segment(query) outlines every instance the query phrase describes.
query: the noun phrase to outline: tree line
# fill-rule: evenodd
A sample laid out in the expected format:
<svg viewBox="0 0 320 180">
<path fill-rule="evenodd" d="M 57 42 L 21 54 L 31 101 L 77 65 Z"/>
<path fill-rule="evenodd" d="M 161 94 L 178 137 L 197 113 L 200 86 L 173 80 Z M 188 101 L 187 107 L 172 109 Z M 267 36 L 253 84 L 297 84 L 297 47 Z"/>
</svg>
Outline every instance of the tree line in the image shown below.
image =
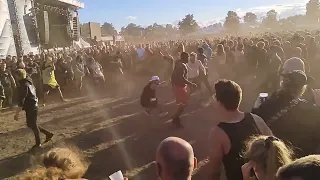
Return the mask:
<svg viewBox="0 0 320 180">
<path fill-rule="evenodd" d="M 266 13 L 265 17 L 259 19 L 257 15 L 253 12 L 247 12 L 243 17 L 239 17 L 235 11 L 229 11 L 225 19 L 224 23 L 216 23 L 209 26 L 209 27 L 214 28 L 223 28 L 230 33 L 237 33 L 243 25 L 244 26 L 254 28 L 281 29 L 286 29 L 290 30 L 294 28 L 297 24 L 315 23 L 319 23 L 320 13 L 320 0 L 310 0 L 306 5 L 306 15 L 298 15 L 287 17 L 288 18 L 279 19 L 279 14 L 275 10 L 271 10 Z M 133 23 L 128 24 L 126 27 L 122 27 L 120 32 L 117 32 L 112 23 L 105 22 L 101 27 L 101 31 L 103 36 L 114 35 L 119 34 L 123 35 L 128 38 L 142 38 L 146 39 L 154 37 L 169 37 L 178 34 L 186 35 L 201 30 L 200 26 L 195 19 L 193 14 L 187 14 L 183 19 L 178 22 L 177 26 L 174 26 L 171 24 L 162 25 L 155 23 L 146 27 L 141 26 Z"/>
</svg>

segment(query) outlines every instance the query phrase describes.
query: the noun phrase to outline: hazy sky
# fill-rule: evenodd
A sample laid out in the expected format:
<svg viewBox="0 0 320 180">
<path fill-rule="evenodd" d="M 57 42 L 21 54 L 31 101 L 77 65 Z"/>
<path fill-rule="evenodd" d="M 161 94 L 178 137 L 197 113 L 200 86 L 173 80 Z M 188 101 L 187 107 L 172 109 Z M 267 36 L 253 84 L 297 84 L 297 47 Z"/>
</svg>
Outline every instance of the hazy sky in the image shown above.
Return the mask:
<svg viewBox="0 0 320 180">
<path fill-rule="evenodd" d="M 269 10 L 274 9 L 279 13 L 281 17 L 286 17 L 291 15 L 305 13 L 305 5 L 308 0 L 80 0 L 85 3 L 85 8 L 80 10 L 80 20 L 82 23 L 91 21 L 92 22 L 97 22 L 101 23 L 106 22 L 113 23 L 117 30 L 131 22 L 144 26 L 152 24 L 155 22 L 159 24 L 175 24 L 187 14 L 194 14 L 195 18 L 202 27 L 224 19 L 228 11 L 231 10 L 236 11 L 241 18 L 245 13 L 249 11 L 257 13 L 259 16 L 263 16 Z"/>
</svg>

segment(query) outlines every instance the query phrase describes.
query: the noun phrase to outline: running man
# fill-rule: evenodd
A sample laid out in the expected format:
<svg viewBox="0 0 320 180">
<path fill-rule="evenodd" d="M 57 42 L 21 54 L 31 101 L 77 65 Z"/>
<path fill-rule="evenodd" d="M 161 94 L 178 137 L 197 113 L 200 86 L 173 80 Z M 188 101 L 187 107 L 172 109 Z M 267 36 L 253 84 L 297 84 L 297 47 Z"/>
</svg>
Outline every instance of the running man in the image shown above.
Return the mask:
<svg viewBox="0 0 320 180">
<path fill-rule="evenodd" d="M 60 96 L 60 100 L 63 102 L 67 102 L 66 101 L 64 98 L 59 85 L 55 77 L 55 66 L 53 62 L 51 57 L 50 56 L 46 62 L 45 61 L 45 66 L 43 72 L 42 71 L 43 87 L 43 106 L 47 105 L 46 104 L 47 97 L 51 91 L 56 90 L 58 91 Z"/>
<path fill-rule="evenodd" d="M 189 61 L 189 54 L 185 52 L 181 52 L 181 59 L 176 61 L 174 69 L 171 77 L 173 92 L 175 96 L 177 105 L 178 106 L 176 111 L 173 117 L 172 123 L 176 126 L 178 127 L 182 127 L 180 120 L 180 117 L 188 103 L 189 98 L 188 85 L 193 86 L 191 87 L 196 88 L 197 86 L 196 84 L 189 81 L 188 78 L 188 71 L 187 64 Z"/>
</svg>

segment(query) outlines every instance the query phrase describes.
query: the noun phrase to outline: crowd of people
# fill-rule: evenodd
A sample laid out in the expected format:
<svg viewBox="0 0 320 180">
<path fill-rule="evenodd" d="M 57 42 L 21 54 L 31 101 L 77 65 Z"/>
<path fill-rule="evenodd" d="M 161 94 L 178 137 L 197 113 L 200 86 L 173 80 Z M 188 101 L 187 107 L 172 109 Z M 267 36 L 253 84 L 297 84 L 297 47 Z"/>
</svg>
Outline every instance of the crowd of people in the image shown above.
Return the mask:
<svg viewBox="0 0 320 180">
<path fill-rule="evenodd" d="M 169 114 L 162 109 L 155 92 L 160 84 L 171 84 L 177 107 L 172 117 L 172 124 L 178 128 L 183 128 L 181 117 L 191 98 L 196 97 L 202 101 L 209 100 L 210 105 L 203 108 L 214 108 L 219 121 L 210 133 L 209 146 L 211 150 L 209 155 L 212 173 L 207 175 L 212 179 L 220 179 L 222 164 L 228 180 L 248 179 L 271 180 L 292 180 L 296 179 L 307 180 L 320 179 L 320 156 L 316 155 L 320 149 L 320 108 L 319 74 L 320 36 L 319 32 L 300 31 L 296 32 L 277 33 L 246 37 L 229 37 L 198 40 L 159 42 L 136 46 L 132 45 L 116 46 L 96 46 L 83 50 L 49 51 L 39 55 L 32 54 L 21 57 L 8 57 L 0 63 L 0 89 L 1 107 L 12 107 L 16 101 L 19 107 L 15 116 L 18 120 L 20 110 L 25 110 L 27 115 L 27 125 L 33 130 L 36 140 L 35 148 L 41 146 L 39 132 L 43 132 L 47 137 L 45 142 L 51 141 L 53 134 L 37 125 L 38 96 L 45 103 L 50 92 L 57 90 L 61 101 L 66 101 L 63 95 L 66 91 L 75 91 L 81 94 L 87 93 L 84 84 L 91 83 L 99 90 L 123 85 L 123 77 L 129 75 L 137 77 L 144 76 L 153 76 L 143 89 L 140 102 L 148 116 L 153 116 L 153 110 L 159 108 L 161 117 Z M 191 145 L 183 139 L 171 137 L 161 142 L 157 151 L 156 161 L 158 174 L 161 179 L 191 179 L 192 172 L 198 165 Z M 56 148 L 43 155 L 41 168 L 25 173 L 25 179 L 79 179 L 84 175 L 87 167 L 76 155 L 64 157 L 68 150 Z M 258 96 L 251 112 L 244 112 L 239 109 L 242 99 L 242 89 L 257 85 L 251 96 Z M 249 76 L 252 77 L 251 83 L 240 86 L 242 80 Z M 214 73 L 218 81 L 213 84 L 211 79 Z M 203 83 L 205 91 L 200 90 Z"/>
</svg>

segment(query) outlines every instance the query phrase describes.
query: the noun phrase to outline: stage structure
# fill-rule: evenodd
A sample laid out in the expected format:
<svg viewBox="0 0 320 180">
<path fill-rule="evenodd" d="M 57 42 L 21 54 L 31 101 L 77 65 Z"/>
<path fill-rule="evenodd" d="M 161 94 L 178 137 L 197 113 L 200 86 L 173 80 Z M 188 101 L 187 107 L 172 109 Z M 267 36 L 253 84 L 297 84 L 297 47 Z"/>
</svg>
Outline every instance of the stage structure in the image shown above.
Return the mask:
<svg viewBox="0 0 320 180">
<path fill-rule="evenodd" d="M 78 11 L 80 8 L 84 8 L 84 4 L 79 2 L 76 0 L 0 0 L 1 4 L 0 5 L 5 5 L 9 8 L 3 7 L 9 11 L 9 16 L 5 13 L 1 12 L 0 17 L 2 17 L 2 14 L 6 15 L 5 18 L 0 18 L 0 42 L 0 56 L 17 54 L 19 56 L 33 52 L 41 51 L 41 49 L 47 49 L 55 47 L 67 47 L 73 44 L 73 40 L 78 41 L 80 36 Z M 6 47 L 11 47 L 14 45 L 8 45 L 14 38 L 14 42 L 16 53 L 11 53 L 13 51 Z M 5 27 L 13 32 L 11 34 L 10 31 L 6 30 L 6 36 L 2 35 Z M 2 20 L 3 19 L 12 23 L 3 23 Z"/>
<path fill-rule="evenodd" d="M 8 7 L 7 0 L 0 0 L 0 58 L 2 59 L 6 57 L 6 55 L 16 55 L 16 49 L 14 40 L 13 35 L 12 29 L 11 20 Z"/>
</svg>

